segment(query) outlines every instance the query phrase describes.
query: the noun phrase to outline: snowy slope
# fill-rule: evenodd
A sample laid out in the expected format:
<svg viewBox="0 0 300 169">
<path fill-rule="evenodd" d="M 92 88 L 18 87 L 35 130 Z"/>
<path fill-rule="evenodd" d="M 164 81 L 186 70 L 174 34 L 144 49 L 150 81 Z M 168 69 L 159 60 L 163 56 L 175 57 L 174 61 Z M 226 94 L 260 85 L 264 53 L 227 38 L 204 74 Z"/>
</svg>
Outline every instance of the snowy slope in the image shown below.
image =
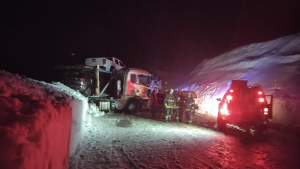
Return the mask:
<svg viewBox="0 0 300 169">
<path fill-rule="evenodd" d="M 69 154 L 73 152 L 81 140 L 85 112 L 87 111 L 87 99 L 80 94 L 59 83 L 51 84 L 34 80 L 21 76 L 12 74 L 4 71 L 0 71 L 0 163 L 2 169 L 11 168 L 36 168 L 40 169 L 47 168 L 68 168 Z"/>
<path fill-rule="evenodd" d="M 190 75 L 190 80 L 180 87 L 186 90 L 192 90 L 197 92 L 201 98 L 199 103 L 202 112 L 210 113 L 216 115 L 217 113 L 217 103 L 216 98 L 222 97 L 227 87 L 229 82 L 233 79 L 248 80 L 248 84 L 261 84 L 266 93 L 267 94 L 271 94 L 275 96 L 274 103 L 274 116 L 273 121 L 276 122 L 288 124 L 294 124 L 300 122 L 300 117 L 296 110 L 300 108 L 299 103 L 300 90 L 299 86 L 300 78 L 300 34 L 287 36 L 274 40 L 266 42 L 247 45 L 228 52 L 209 60 L 204 61 L 198 65 Z"/>
</svg>

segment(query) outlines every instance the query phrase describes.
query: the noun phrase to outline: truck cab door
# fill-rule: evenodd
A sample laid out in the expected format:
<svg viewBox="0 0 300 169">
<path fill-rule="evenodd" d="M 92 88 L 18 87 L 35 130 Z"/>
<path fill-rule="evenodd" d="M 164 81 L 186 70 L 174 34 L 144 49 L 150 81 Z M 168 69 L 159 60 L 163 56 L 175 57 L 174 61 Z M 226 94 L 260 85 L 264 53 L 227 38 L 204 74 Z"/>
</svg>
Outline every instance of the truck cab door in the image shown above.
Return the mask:
<svg viewBox="0 0 300 169">
<path fill-rule="evenodd" d="M 267 104 L 268 112 L 268 118 L 271 119 L 273 118 L 273 95 L 266 95 Z"/>
</svg>

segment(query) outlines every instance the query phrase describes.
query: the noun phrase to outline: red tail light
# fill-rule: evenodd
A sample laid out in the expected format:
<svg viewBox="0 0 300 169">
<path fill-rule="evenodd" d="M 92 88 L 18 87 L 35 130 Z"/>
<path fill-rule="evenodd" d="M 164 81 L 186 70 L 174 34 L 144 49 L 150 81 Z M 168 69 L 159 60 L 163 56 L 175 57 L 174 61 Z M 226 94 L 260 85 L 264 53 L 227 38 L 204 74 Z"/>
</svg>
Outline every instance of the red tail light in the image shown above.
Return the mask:
<svg viewBox="0 0 300 169">
<path fill-rule="evenodd" d="M 228 109 L 227 108 L 227 104 L 225 104 L 222 106 L 221 113 L 223 115 L 229 115 Z"/>
<path fill-rule="evenodd" d="M 264 115 L 268 115 L 268 108 L 264 108 L 264 112 L 263 113 Z"/>
<path fill-rule="evenodd" d="M 264 99 L 263 98 L 259 98 L 259 102 L 264 102 Z"/>
<path fill-rule="evenodd" d="M 226 98 L 229 100 L 232 100 L 232 96 L 230 95 L 229 94 Z"/>
<path fill-rule="evenodd" d="M 84 78 L 80 78 L 81 81 L 84 81 L 86 79 Z"/>
</svg>

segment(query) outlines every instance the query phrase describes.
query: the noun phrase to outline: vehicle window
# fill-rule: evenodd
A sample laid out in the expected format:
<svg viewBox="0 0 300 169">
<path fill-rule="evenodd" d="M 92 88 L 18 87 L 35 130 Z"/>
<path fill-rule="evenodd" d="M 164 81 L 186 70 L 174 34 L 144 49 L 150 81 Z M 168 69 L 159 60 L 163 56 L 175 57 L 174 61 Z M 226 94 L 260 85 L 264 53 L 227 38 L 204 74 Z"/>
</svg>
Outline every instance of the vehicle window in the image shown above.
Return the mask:
<svg viewBox="0 0 300 169">
<path fill-rule="evenodd" d="M 120 61 L 119 62 L 122 67 L 125 67 L 123 63 Z"/>
<path fill-rule="evenodd" d="M 119 62 L 116 58 L 115 60 L 116 64 L 120 65 L 119 64 Z"/>
<path fill-rule="evenodd" d="M 149 86 L 149 76 L 142 75 L 138 75 L 138 79 L 140 84 L 145 86 Z"/>
<path fill-rule="evenodd" d="M 103 59 L 103 65 L 107 64 L 106 63 L 106 59 Z"/>
<path fill-rule="evenodd" d="M 130 81 L 133 83 L 137 83 L 137 79 L 135 74 L 131 74 L 130 77 Z"/>
<path fill-rule="evenodd" d="M 233 103 L 254 103 L 253 90 L 249 89 L 234 89 L 233 92 L 227 92 L 224 96 L 223 100 L 227 100 L 227 97 L 230 96 L 231 96 L 231 98 L 230 102 Z"/>
<path fill-rule="evenodd" d="M 193 98 L 197 98 L 197 96 L 195 92 L 191 92 L 191 97 Z M 186 97 L 188 97 L 188 92 L 190 91 L 183 91 L 183 95 Z"/>
<path fill-rule="evenodd" d="M 65 77 L 85 77 L 85 74 L 83 72 L 69 71 L 67 72 L 66 72 L 62 75 Z"/>
<path fill-rule="evenodd" d="M 94 78 L 94 73 L 87 72 L 86 77 L 89 78 Z"/>
</svg>

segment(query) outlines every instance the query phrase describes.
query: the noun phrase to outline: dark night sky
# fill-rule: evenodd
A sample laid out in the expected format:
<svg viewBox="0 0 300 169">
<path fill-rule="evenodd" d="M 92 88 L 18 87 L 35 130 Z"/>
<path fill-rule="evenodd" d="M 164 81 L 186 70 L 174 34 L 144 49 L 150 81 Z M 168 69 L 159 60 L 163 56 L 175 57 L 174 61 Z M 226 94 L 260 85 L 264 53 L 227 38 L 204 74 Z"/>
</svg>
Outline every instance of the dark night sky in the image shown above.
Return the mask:
<svg viewBox="0 0 300 169">
<path fill-rule="evenodd" d="M 77 3 L 33 3 L 3 4 L 1 12 L 1 46 L 0 54 L 1 58 L 0 69 L 15 73 L 39 80 L 52 81 L 54 65 L 59 64 L 69 65 L 76 64 L 84 64 L 84 59 L 88 57 L 98 57 L 113 56 L 119 58 L 129 67 L 142 68 L 151 71 L 156 69 L 188 74 L 199 63 L 204 59 L 213 57 L 242 45 L 274 39 L 300 31 L 300 2 L 296 0 L 228 0 L 224 1 L 210 0 L 190 0 L 186 1 L 172 0 L 153 0 L 149 1 L 141 0 L 133 0 L 123 1 L 99 1 L 96 5 L 87 2 Z M 75 56 L 70 55 L 73 51 Z"/>
</svg>

